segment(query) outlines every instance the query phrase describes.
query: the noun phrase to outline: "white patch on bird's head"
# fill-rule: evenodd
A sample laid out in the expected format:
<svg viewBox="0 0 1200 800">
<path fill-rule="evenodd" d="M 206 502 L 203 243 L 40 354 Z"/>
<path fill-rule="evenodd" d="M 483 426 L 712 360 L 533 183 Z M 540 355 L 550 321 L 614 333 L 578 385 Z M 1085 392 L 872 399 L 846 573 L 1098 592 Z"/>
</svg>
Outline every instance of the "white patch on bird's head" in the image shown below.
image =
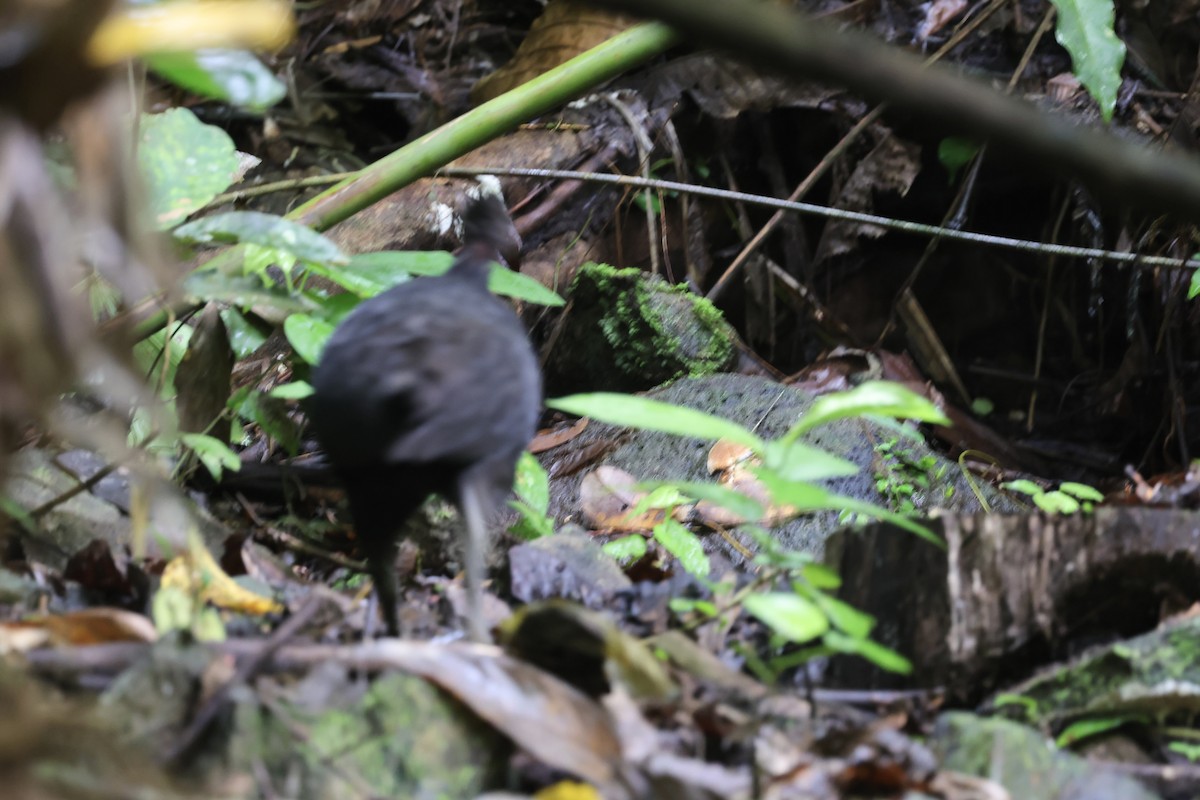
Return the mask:
<svg viewBox="0 0 1200 800">
<path fill-rule="evenodd" d="M 503 201 L 502 185 L 498 177 L 493 175 L 484 174 L 476 176 L 476 180 L 478 184 L 478 192 L 468 190 L 468 194 L 481 198 L 490 195 L 495 196 Z"/>
</svg>

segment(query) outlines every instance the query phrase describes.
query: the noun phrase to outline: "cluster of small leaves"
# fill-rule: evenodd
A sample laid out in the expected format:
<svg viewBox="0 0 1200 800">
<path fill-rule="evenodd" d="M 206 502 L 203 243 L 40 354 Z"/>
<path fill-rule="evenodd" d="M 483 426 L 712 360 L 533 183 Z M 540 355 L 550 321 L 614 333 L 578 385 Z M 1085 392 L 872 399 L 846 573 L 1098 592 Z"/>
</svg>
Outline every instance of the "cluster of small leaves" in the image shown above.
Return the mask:
<svg viewBox="0 0 1200 800">
<path fill-rule="evenodd" d="M 940 463 L 933 454 L 917 455 L 901 445 L 900 439 L 895 437 L 876 445 L 874 449 L 877 456 L 875 473 L 876 489 L 892 509 L 902 514 L 911 515 L 917 511 L 914 499 L 918 493 L 927 494 L 936 486 L 942 484 L 949 469 L 948 464 Z M 945 483 L 942 489 L 942 498 L 948 500 L 953 496 L 955 489 L 953 483 Z"/>
<path fill-rule="evenodd" d="M 786 590 L 757 591 L 735 597 L 732 587 L 708 583 L 710 567 L 699 538 L 670 513 L 675 507 L 701 499 L 722 505 L 747 520 L 759 520 L 766 513 L 760 503 L 738 492 L 715 483 L 657 482 L 635 510 L 660 507 L 667 512 L 653 531 L 653 539 L 714 592 L 715 601 L 678 600 L 672 607 L 718 617 L 723 605 L 739 605 L 770 628 L 775 643 L 805 646 L 757 666 L 771 674 L 819 654 L 855 653 L 890 671 L 907 672 L 911 667 L 903 657 L 869 639 L 875 621 L 829 594 L 840 585 L 839 578 L 805 554 L 783 549 L 768 532 L 752 522 L 743 528 L 759 542 L 758 563 L 775 571 Z M 878 506 L 831 492 L 818 482 L 857 473 L 857 465 L 799 439 L 816 427 L 843 418 L 868 415 L 946 424 L 947 420 L 930 402 L 897 384 L 870 381 L 850 391 L 822 396 L 780 439 L 767 441 L 743 426 L 717 416 L 640 397 L 603 393 L 578 395 L 547 402 L 550 407 L 609 423 L 713 441 L 726 440 L 747 446 L 762 463 L 752 469 L 776 505 L 793 507 L 800 513 L 847 509 L 873 518 L 886 520 L 941 546 L 940 539 L 910 518 Z M 637 552 L 626 544 L 640 536 L 620 540 L 622 556 L 637 557 Z"/>
<path fill-rule="evenodd" d="M 1094 504 L 1104 501 L 1103 495 L 1095 488 L 1085 484 L 1073 482 L 1062 482 L 1057 489 L 1048 491 L 1031 480 L 1021 479 L 1000 484 L 1004 489 L 1029 496 L 1035 506 L 1047 513 L 1070 515 L 1080 512 L 1089 513 L 1094 509 Z"/>
</svg>

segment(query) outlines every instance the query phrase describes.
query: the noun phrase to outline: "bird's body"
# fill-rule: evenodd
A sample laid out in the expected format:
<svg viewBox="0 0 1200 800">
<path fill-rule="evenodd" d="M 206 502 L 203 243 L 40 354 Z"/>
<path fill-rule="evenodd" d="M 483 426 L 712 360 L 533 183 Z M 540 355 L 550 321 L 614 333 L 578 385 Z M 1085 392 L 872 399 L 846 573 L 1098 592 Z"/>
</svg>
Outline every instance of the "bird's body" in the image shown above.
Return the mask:
<svg viewBox="0 0 1200 800">
<path fill-rule="evenodd" d="M 398 634 L 394 564 L 399 527 L 432 492 L 454 501 L 466 519 L 468 534 L 465 551 L 473 637 L 482 638 L 478 608 L 485 544 L 485 518 L 511 488 L 515 463 L 535 431 L 541 400 L 540 371 L 524 328 L 512 310 L 487 290 L 487 279 L 501 245 L 496 231 L 512 225 L 500 203 L 484 199 L 467 211 L 467 246 L 444 276 L 411 280 L 360 304 L 335 330 L 313 375 L 308 413 L 321 443 L 345 485 L 358 535 L 376 585 L 389 633 Z"/>
</svg>

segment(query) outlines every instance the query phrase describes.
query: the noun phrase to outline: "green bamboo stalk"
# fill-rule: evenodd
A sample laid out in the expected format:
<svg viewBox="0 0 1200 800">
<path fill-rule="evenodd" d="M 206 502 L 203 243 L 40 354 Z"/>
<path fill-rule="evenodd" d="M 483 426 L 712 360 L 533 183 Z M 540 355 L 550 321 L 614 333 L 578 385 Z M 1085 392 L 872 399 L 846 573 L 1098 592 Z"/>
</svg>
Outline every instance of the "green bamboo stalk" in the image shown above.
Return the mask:
<svg viewBox="0 0 1200 800">
<path fill-rule="evenodd" d="M 394 152 L 327 190 L 288 214 L 289 218 L 323 231 L 406 185 L 529 120 L 566 103 L 659 54 L 679 42 L 679 36 L 664 24 L 650 23 L 633 27 L 561 65 L 496 98 L 485 103 Z"/>
</svg>

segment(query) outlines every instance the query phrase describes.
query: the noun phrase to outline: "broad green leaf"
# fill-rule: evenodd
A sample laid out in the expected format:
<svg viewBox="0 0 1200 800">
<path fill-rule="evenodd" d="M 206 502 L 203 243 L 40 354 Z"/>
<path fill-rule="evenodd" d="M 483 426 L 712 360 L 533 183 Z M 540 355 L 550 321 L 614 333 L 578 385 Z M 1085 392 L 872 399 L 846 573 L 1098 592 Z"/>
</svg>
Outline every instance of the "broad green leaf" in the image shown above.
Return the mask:
<svg viewBox="0 0 1200 800">
<path fill-rule="evenodd" d="M 767 442 L 764 454 L 764 464 L 786 480 L 801 481 L 822 480 L 856 474 L 860 470 L 856 464 L 816 447 L 799 442 L 788 443 L 782 440 Z"/>
<path fill-rule="evenodd" d="M 1115 8 L 1113 0 L 1051 0 L 1058 11 L 1056 39 L 1070 54 L 1075 74 L 1097 102 L 1106 122 L 1111 120 L 1121 79 L 1120 75 L 1126 52 L 1125 44 L 1114 33 Z"/>
<path fill-rule="evenodd" d="M 550 495 L 549 491 L 548 476 L 536 457 L 527 451 L 523 451 L 517 462 L 514 483 L 514 490 L 517 497 L 539 513 L 544 515 L 548 511 Z"/>
<path fill-rule="evenodd" d="M 668 483 L 685 495 L 696 500 L 703 500 L 726 509 L 744 520 L 759 520 L 763 515 L 763 508 L 760 503 L 737 491 L 716 483 L 705 482 L 673 481 Z M 639 489 L 650 489 L 662 484 L 655 482 L 637 484 Z"/>
<path fill-rule="evenodd" d="M 640 535 L 631 535 L 607 543 L 602 546 L 602 550 L 611 557 L 619 562 L 627 563 L 636 562 L 645 556 L 647 549 L 646 540 Z"/>
<path fill-rule="evenodd" d="M 445 273 L 453 263 L 453 255 L 444 251 L 380 251 L 376 252 L 354 255 L 344 270 L 353 273 L 361 280 L 373 284 L 377 287 L 372 294 L 382 291 L 404 282 L 415 276 L 426 276 L 435 277 Z"/>
<path fill-rule="evenodd" d="M 1069 515 L 1077 513 L 1080 509 L 1080 504 L 1076 499 L 1060 491 L 1056 490 L 1032 496 L 1033 503 L 1040 509 L 1048 513 Z"/>
<path fill-rule="evenodd" d="M 1056 745 L 1060 747 L 1067 747 L 1085 739 L 1113 730 L 1131 722 L 1141 721 L 1145 719 L 1144 715 L 1138 714 L 1115 714 L 1110 716 L 1082 719 L 1071 723 L 1059 734 L 1055 741 Z"/>
<path fill-rule="evenodd" d="M 942 540 L 922 525 L 903 515 L 892 512 L 882 507 L 842 495 L 834 494 L 823 488 L 809 483 L 788 481 L 783 479 L 769 470 L 760 468 L 755 473 L 765 485 L 776 503 L 795 507 L 799 512 L 826 510 L 861 514 L 884 521 L 909 531 L 941 547 L 945 546 Z"/>
<path fill-rule="evenodd" d="M 1184 757 L 1189 761 L 1194 763 L 1200 759 L 1200 744 L 1192 744 L 1185 742 L 1175 741 L 1167 744 L 1167 749 Z"/>
<path fill-rule="evenodd" d="M 183 222 L 191 213 L 203 207 L 232 184 L 239 167 L 239 160 L 233 141 L 227 133 L 219 128 L 201 122 L 189 109 L 177 108 L 159 114 L 143 115 L 139 124 L 138 165 L 147 186 L 151 212 L 156 225 L 163 230 Z"/>
<path fill-rule="evenodd" d="M 248 357 L 260 348 L 266 341 L 267 335 L 250 321 L 239 308 L 224 308 L 219 312 L 226 329 L 231 348 L 236 358 L 240 360 Z"/>
<path fill-rule="evenodd" d="M 757 593 L 748 595 L 743 602 L 745 610 L 787 640 L 800 643 L 810 641 L 825 634 L 829 627 L 829 620 L 815 604 L 795 594 L 778 592 L 780 593 Z"/>
<path fill-rule="evenodd" d="M 875 619 L 870 615 L 857 609 L 842 601 L 830 596 L 822 594 L 813 599 L 827 616 L 834 628 L 851 637 L 861 639 L 868 637 L 875 624 Z"/>
<path fill-rule="evenodd" d="M 284 321 L 284 332 L 289 342 L 300 357 L 309 364 L 316 365 L 327 341 L 334 331 L 334 326 L 327 321 L 305 314 L 292 314 Z"/>
<path fill-rule="evenodd" d="M 360 299 L 368 299 L 391 287 L 384 286 L 368 277 L 363 276 L 348 266 L 334 267 L 329 267 L 319 264 L 309 263 L 306 268 L 312 273 L 322 276 Z M 352 263 L 355 257 L 351 257 Z"/>
<path fill-rule="evenodd" d="M 1105 496 L 1093 487 L 1086 484 L 1074 482 L 1064 482 L 1057 488 L 1062 492 L 1081 500 L 1087 500 L 1095 502 L 1102 502 Z"/>
<path fill-rule="evenodd" d="M 691 574 L 702 578 L 707 576 L 711 570 L 708 558 L 698 537 L 691 531 L 673 518 L 668 518 L 654 527 L 653 534 L 656 541 L 680 562 L 684 569 Z"/>
<path fill-rule="evenodd" d="M 857 655 L 873 663 L 880 668 L 900 674 L 911 674 L 912 666 L 910 661 L 895 651 L 869 639 L 852 637 L 835 631 L 831 631 L 824 636 L 824 643 L 833 650 L 843 653 Z"/>
<path fill-rule="evenodd" d="M 651 509 L 659 510 L 664 509 L 671 509 L 677 506 L 691 503 L 691 498 L 683 495 L 677 487 L 669 483 L 663 483 L 648 491 L 635 505 L 628 514 L 635 517 L 640 515 Z"/>
<path fill-rule="evenodd" d="M 319 311 L 319 306 L 309 298 L 298 294 L 291 294 L 279 286 L 266 286 L 257 278 L 245 276 L 231 276 L 209 269 L 193 272 L 184 280 L 183 289 L 191 296 L 200 300 L 224 302 L 245 309 L 257 306 L 263 306 L 284 313 Z"/>
<path fill-rule="evenodd" d="M 150 54 L 144 56 L 147 66 L 161 76 L 183 88 L 200 95 L 252 110 L 263 110 L 275 104 L 286 95 L 286 86 L 253 55 L 244 51 L 217 49 L 200 50 L 202 51 Z"/>
<path fill-rule="evenodd" d="M 896 418 L 909 419 L 941 425 L 949 425 L 950 421 L 928 400 L 897 383 L 882 381 L 870 381 L 848 391 L 829 394 L 817 398 L 809 409 L 784 437 L 784 441 L 794 441 L 796 437 L 817 426 L 842 418 L 872 414 Z"/>
<path fill-rule="evenodd" d="M 1193 299 L 1200 294 L 1200 268 L 1192 272 L 1186 299 Z M 1200 259 L 1200 252 L 1192 256 L 1192 260 Z"/>
<path fill-rule="evenodd" d="M 488 285 L 490 292 L 517 300 L 550 307 L 557 307 L 565 304 L 563 298 L 531 277 L 504 267 L 498 266 L 491 271 Z"/>
<path fill-rule="evenodd" d="M 269 392 L 269 396 L 274 398 L 288 400 L 301 400 L 310 396 L 314 393 L 314 389 L 308 382 L 297 380 L 291 382 L 279 385 L 274 388 Z"/>
<path fill-rule="evenodd" d="M 602 422 L 713 441 L 723 439 L 746 445 L 756 452 L 762 452 L 766 445 L 760 438 L 744 427 L 719 417 L 691 409 L 641 397 L 616 393 L 592 393 L 575 395 L 546 401 L 546 405 L 550 408 L 581 416 L 587 416 Z"/>
<path fill-rule="evenodd" d="M 248 243 L 292 254 L 302 261 L 323 264 L 345 264 L 349 260 L 332 241 L 305 226 L 278 216 L 259 212 L 244 211 L 223 213 L 203 218 L 181 226 L 173 232 L 177 239 L 199 243 Z"/>
<path fill-rule="evenodd" d="M 354 256 L 345 272 L 353 274 L 364 286 L 373 284 L 376 288 L 362 296 L 370 296 L 405 281 L 412 276 L 436 277 L 447 272 L 455 259 L 450 253 L 438 251 L 424 252 L 382 251 Z M 549 306 L 562 306 L 565 301 L 557 294 L 530 277 L 498 265 L 492 269 L 489 278 L 489 290 L 496 294 L 527 302 Z"/>
<path fill-rule="evenodd" d="M 182 442 L 194 452 L 201 462 L 216 480 L 220 480 L 224 470 L 236 471 L 240 469 L 241 463 L 238 455 L 231 450 L 228 445 L 216 438 L 205 434 L 193 433 L 184 433 L 180 438 Z"/>
<path fill-rule="evenodd" d="M 834 500 L 834 495 L 826 489 L 811 483 L 787 480 L 771 470 L 764 468 L 756 468 L 751 471 L 764 483 L 776 504 L 795 507 L 800 513 L 818 510 L 839 510 Z"/>
<path fill-rule="evenodd" d="M 1044 493 L 1042 487 L 1032 481 L 1025 479 L 1015 480 L 1001 483 L 1001 488 L 1010 491 L 1035 497 Z"/>
<path fill-rule="evenodd" d="M 507 529 L 510 533 L 523 540 L 528 541 L 546 537 L 554 534 L 554 521 L 539 512 L 534 508 L 523 501 L 517 500 L 509 500 L 509 507 L 518 512 L 520 518 Z"/>
<path fill-rule="evenodd" d="M 839 575 L 827 566 L 816 563 L 809 563 L 801 567 L 801 572 L 804 578 L 814 587 L 821 590 L 835 590 L 841 587 L 842 581 Z"/>
</svg>

